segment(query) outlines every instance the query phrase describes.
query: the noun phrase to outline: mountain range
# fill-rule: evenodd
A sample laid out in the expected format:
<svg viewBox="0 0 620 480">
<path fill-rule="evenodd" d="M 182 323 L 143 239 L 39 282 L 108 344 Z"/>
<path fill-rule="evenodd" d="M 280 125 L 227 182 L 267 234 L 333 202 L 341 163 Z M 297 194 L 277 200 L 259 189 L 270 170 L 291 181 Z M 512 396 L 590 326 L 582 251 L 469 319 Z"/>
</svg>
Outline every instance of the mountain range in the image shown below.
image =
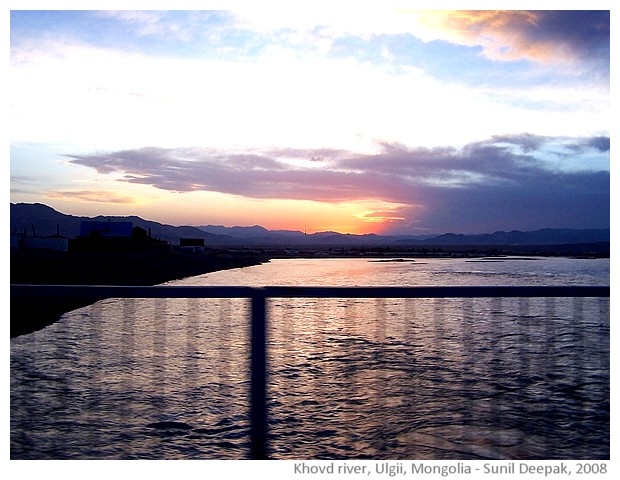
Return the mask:
<svg viewBox="0 0 620 480">
<path fill-rule="evenodd" d="M 532 231 L 502 231 L 486 234 L 467 235 L 451 233 L 429 236 L 378 235 L 374 234 L 355 235 L 332 232 L 321 232 L 309 234 L 300 231 L 286 230 L 269 230 L 259 225 L 226 227 L 219 225 L 191 226 L 174 226 L 146 220 L 136 216 L 109 216 L 83 217 L 64 214 L 46 205 L 35 203 L 10 203 L 10 234 L 19 234 L 49 236 L 57 233 L 69 238 L 74 238 L 79 235 L 81 222 L 87 220 L 108 221 L 125 221 L 149 231 L 154 238 L 167 241 L 174 245 L 179 243 L 179 238 L 203 238 L 206 245 L 219 246 L 388 246 L 400 247 L 411 246 L 524 245 L 561 245 L 606 242 L 610 242 L 610 229 L 543 229 Z"/>
</svg>

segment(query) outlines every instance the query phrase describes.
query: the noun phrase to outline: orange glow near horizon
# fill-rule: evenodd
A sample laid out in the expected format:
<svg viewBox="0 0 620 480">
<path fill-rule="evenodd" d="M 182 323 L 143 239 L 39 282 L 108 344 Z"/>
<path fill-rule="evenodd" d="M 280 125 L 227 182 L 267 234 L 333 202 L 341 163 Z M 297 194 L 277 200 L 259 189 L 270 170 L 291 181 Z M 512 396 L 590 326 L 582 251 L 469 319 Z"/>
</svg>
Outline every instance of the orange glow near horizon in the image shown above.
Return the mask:
<svg viewBox="0 0 620 480">
<path fill-rule="evenodd" d="M 47 194 L 48 204 L 62 213 L 83 216 L 111 215 L 126 216 L 137 215 L 144 219 L 165 224 L 198 226 L 205 225 L 246 226 L 260 225 L 271 230 L 293 230 L 311 233 L 333 231 L 345 234 L 380 234 L 396 222 L 403 220 L 397 211 L 406 206 L 374 200 L 361 200 L 338 203 L 319 202 L 310 200 L 254 199 L 212 192 L 199 192 L 181 193 L 163 192 L 152 187 L 132 185 L 126 190 L 116 189 L 113 195 L 109 189 L 51 192 Z"/>
</svg>

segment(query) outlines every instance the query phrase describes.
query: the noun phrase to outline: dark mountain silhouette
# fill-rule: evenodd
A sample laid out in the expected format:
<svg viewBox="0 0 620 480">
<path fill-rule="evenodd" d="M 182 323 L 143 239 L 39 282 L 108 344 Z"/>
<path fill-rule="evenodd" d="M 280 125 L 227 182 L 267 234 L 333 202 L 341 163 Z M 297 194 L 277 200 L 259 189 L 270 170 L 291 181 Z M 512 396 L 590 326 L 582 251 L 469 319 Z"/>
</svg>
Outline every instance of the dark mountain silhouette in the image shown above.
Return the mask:
<svg viewBox="0 0 620 480">
<path fill-rule="evenodd" d="M 37 203 L 33 204 L 21 203 L 15 204 L 11 203 L 10 212 L 10 229 L 12 234 L 42 235 L 43 236 L 59 233 L 69 238 L 74 238 L 79 235 L 81 222 L 87 220 L 98 220 L 125 221 L 132 222 L 133 226 L 139 226 L 151 232 L 152 237 L 174 243 L 178 243 L 180 238 L 204 238 L 206 243 L 221 245 L 231 245 L 241 242 L 229 236 L 211 234 L 192 226 L 172 226 L 146 220 L 136 216 L 111 216 L 81 217 L 60 213 L 48 206 Z"/>
<path fill-rule="evenodd" d="M 422 241 L 421 244 L 443 245 L 545 245 L 568 244 L 602 242 L 610 240 L 610 229 L 541 229 L 540 230 L 524 232 L 515 230 L 508 232 L 500 231 L 490 234 L 486 234 L 468 235 L 449 233 L 441 235 L 428 239 Z M 396 242 L 401 244 L 410 242 L 407 239 Z"/>
<path fill-rule="evenodd" d="M 225 235 L 240 238 L 259 238 L 267 236 L 298 237 L 305 235 L 302 231 L 285 230 L 269 230 L 264 227 L 258 225 L 250 226 L 239 226 L 227 227 L 220 225 L 207 225 L 197 227 L 206 232 L 219 235 Z"/>
<path fill-rule="evenodd" d="M 146 220 L 136 216 L 112 216 L 80 217 L 61 213 L 44 204 L 10 203 L 10 228 L 12 234 L 47 235 L 58 233 L 69 238 L 74 238 L 79 235 L 80 225 L 83 220 L 97 220 L 128 221 L 149 231 L 153 237 L 177 244 L 180 238 L 204 238 L 207 245 L 220 246 L 254 246 L 258 245 L 289 246 L 392 246 L 396 247 L 413 246 L 520 245 L 559 245 L 610 242 L 610 229 L 543 229 L 525 232 L 516 230 L 508 232 L 499 231 L 489 234 L 468 235 L 449 233 L 428 238 L 412 236 L 384 236 L 372 234 L 357 235 L 334 232 L 320 232 L 307 235 L 303 232 L 288 230 L 270 230 L 258 225 L 246 227 L 239 226 L 231 227 L 209 225 L 200 227 L 188 226 L 174 226 Z"/>
</svg>

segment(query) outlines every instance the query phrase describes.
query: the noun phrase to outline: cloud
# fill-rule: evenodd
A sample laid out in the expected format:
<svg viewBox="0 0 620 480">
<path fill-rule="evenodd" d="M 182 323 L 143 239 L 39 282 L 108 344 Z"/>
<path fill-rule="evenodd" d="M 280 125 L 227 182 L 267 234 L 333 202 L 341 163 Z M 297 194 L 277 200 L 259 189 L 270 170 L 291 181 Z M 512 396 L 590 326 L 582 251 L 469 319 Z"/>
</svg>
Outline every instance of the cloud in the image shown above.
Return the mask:
<svg viewBox="0 0 620 480">
<path fill-rule="evenodd" d="M 600 137 L 595 137 L 587 140 L 585 146 L 593 148 L 601 152 L 610 152 L 610 138 L 608 137 L 598 136 Z"/>
<path fill-rule="evenodd" d="M 139 31 L 144 35 L 154 34 L 159 33 L 163 30 L 175 29 L 171 27 L 164 28 L 165 21 L 163 21 L 167 15 L 165 11 L 149 11 L 121 10 L 117 11 L 113 10 L 103 10 L 99 11 L 93 12 L 94 15 L 106 18 L 114 18 L 132 25 L 139 26 Z"/>
<path fill-rule="evenodd" d="M 354 216 L 366 222 L 383 224 L 387 222 L 388 223 L 400 222 L 407 219 L 400 212 L 412 208 L 412 206 L 402 205 L 395 205 L 390 208 L 383 210 L 367 210 L 354 214 Z"/>
<path fill-rule="evenodd" d="M 493 59 L 506 61 L 527 60 L 544 63 L 570 62 L 594 57 L 609 61 L 610 19 L 608 11 L 503 11 L 465 11 L 414 13 L 421 25 L 425 26 L 425 30 L 421 34 L 426 41 L 440 39 L 472 46 L 481 46 L 485 56 Z"/>
<path fill-rule="evenodd" d="M 398 144 L 384 143 L 377 154 L 362 154 L 343 150 L 261 149 L 250 151 L 228 151 L 204 148 L 180 148 L 166 149 L 153 147 L 94 155 L 70 155 L 71 163 L 96 169 L 99 173 L 120 175 L 120 181 L 148 185 L 174 192 L 210 191 L 257 199 L 307 200 L 330 203 L 375 200 L 401 206 L 390 210 L 359 213 L 367 219 L 378 218 L 401 224 L 418 223 L 426 228 L 471 230 L 475 224 L 480 232 L 487 226 L 502 224 L 535 224 L 539 227 L 576 225 L 586 223 L 604 225 L 609 223 L 609 186 L 608 155 L 603 137 L 570 139 L 523 134 L 493 137 L 485 141 L 471 143 L 462 148 L 409 148 Z M 599 154 L 597 166 L 607 163 L 606 168 L 595 168 L 591 162 L 575 169 L 576 158 L 589 158 Z M 570 157 L 570 166 L 563 165 L 562 158 Z"/>
<path fill-rule="evenodd" d="M 144 11 L 130 10 L 110 11 L 101 10 L 92 12 L 86 12 L 86 15 L 91 15 L 105 19 L 112 19 L 120 22 L 126 33 L 133 32 L 140 37 L 158 37 L 177 40 L 184 42 L 196 41 L 219 30 L 222 24 L 227 23 L 230 27 L 234 24 L 233 19 L 229 12 L 223 11 L 204 11 L 192 10 L 188 11 L 172 10 L 163 11 L 151 10 Z"/>
<path fill-rule="evenodd" d="M 276 198 L 338 202 L 359 198 L 357 174 L 340 170 L 300 168 L 291 165 L 290 155 L 299 155 L 299 150 L 276 149 L 270 152 L 229 152 L 212 149 L 194 148 L 165 149 L 151 147 L 115 152 L 108 155 L 83 155 L 71 156 L 71 163 L 91 167 L 103 174 L 122 173 L 124 182 L 151 185 L 164 190 L 179 192 L 204 191 L 213 191 L 254 198 L 267 199 Z M 307 151 L 306 159 L 310 161 L 316 156 L 314 151 Z M 334 150 L 335 155 L 341 154 Z"/>
<path fill-rule="evenodd" d="M 370 40 L 346 55 L 306 54 L 314 43 L 310 40 L 297 43 L 278 41 L 279 34 L 246 33 L 232 14 L 219 13 L 203 21 L 209 12 L 99 12 L 114 17 L 101 19 L 94 13 L 74 14 L 59 27 L 54 20 L 64 16 L 50 13 L 49 27 L 36 35 L 22 33 L 18 26 L 34 23 L 38 17 L 32 12 L 19 21 L 11 38 L 11 140 L 73 144 L 86 151 L 99 148 L 117 149 L 147 145 L 171 146 L 202 144 L 206 136 L 210 145 L 291 145 L 354 148 L 373 138 L 387 138 L 420 145 L 461 144 L 499 132 L 534 131 L 541 134 L 585 135 L 608 131 L 609 85 L 594 74 L 568 79 L 567 68 L 534 68 L 530 65 L 501 65 L 488 61 L 469 62 L 474 53 L 442 43 L 441 49 L 416 41 L 417 49 L 412 52 L 407 43 L 395 51 L 398 69 L 386 68 L 367 60 L 367 47 L 386 47 L 373 32 L 403 33 L 391 35 L 387 45 L 399 45 L 402 37 L 412 40 L 418 31 L 411 15 L 379 15 L 377 21 L 329 31 L 351 31 Z M 497 46 L 526 37 L 508 36 L 489 19 L 465 20 L 459 17 L 454 41 L 475 43 L 483 40 Z M 140 38 L 140 49 L 133 43 L 136 35 L 125 34 L 127 24 L 154 33 L 159 28 L 191 34 L 202 31 L 203 39 L 184 43 L 152 33 Z M 301 13 L 297 16 L 310 27 L 322 18 Z M 519 22 L 504 20 L 509 32 L 525 30 Z M 304 25 L 283 26 L 277 27 L 290 34 Z M 435 37 L 448 35 L 437 27 Z M 435 12 L 433 19 L 451 17 Z M 545 37 L 537 43 L 551 42 Z M 594 46 L 605 42 L 590 41 Z M 435 71 L 428 64 L 437 64 Z"/>
<path fill-rule="evenodd" d="M 396 11 L 383 8 L 360 8 L 354 16 L 349 9 L 331 9 L 327 11 L 313 8 L 301 10 L 293 8 L 281 11 L 281 15 L 273 15 L 271 11 L 263 9 L 246 10 L 234 13 L 239 21 L 238 25 L 267 34 L 286 31 L 320 35 L 324 38 L 335 38 L 345 36 L 355 36 L 366 37 L 384 35 L 412 34 L 426 41 L 441 39 L 461 44 L 482 46 L 486 56 L 507 60 L 524 59 L 547 61 L 559 53 L 566 58 L 602 49 L 609 52 L 610 18 L 609 11 L 543 10 L 520 11 L 516 10 Z"/>
<path fill-rule="evenodd" d="M 59 190 L 55 191 L 51 191 L 46 194 L 47 197 L 57 200 L 61 200 L 78 201 L 90 203 L 121 204 L 124 205 L 134 205 L 139 203 L 135 196 L 124 195 L 117 192 L 106 190 Z"/>
<path fill-rule="evenodd" d="M 338 48 L 338 40 L 355 38 L 365 41 L 381 38 L 396 38 L 407 35 L 427 41 L 442 40 L 459 45 L 481 47 L 483 55 L 489 59 L 507 61 L 525 60 L 553 65 L 596 60 L 609 63 L 610 25 L 609 11 L 542 10 L 522 11 L 514 10 L 398 11 L 382 8 L 358 9 L 354 16 L 349 9 L 291 8 L 279 9 L 279 15 L 274 15 L 269 9 L 257 8 L 234 11 L 104 11 L 94 13 L 99 17 L 115 19 L 138 36 L 161 37 L 208 45 L 203 54 L 217 46 L 221 53 L 240 59 L 258 54 L 267 56 L 276 55 L 292 58 L 303 57 L 312 52 L 324 54 Z M 383 55 L 390 56 L 390 51 L 382 45 Z"/>
</svg>

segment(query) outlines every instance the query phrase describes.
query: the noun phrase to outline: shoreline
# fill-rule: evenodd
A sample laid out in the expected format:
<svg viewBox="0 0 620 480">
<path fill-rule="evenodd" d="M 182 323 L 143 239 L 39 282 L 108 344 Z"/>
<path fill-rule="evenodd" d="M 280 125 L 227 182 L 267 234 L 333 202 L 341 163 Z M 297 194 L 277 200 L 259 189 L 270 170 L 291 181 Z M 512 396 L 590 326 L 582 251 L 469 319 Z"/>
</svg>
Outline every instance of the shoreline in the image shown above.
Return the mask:
<svg viewBox="0 0 620 480">
<path fill-rule="evenodd" d="M 216 251 L 193 254 L 185 254 L 173 252 L 97 253 L 69 253 L 45 251 L 11 251 L 10 264 L 10 284 L 73 285 L 117 285 L 146 286 L 157 285 L 165 282 L 228 269 L 248 267 L 269 261 L 269 256 L 259 254 L 220 252 Z M 58 321 L 62 315 L 68 312 L 91 304 L 104 298 L 59 298 L 43 297 L 10 297 L 10 338 L 38 331 Z"/>
<path fill-rule="evenodd" d="M 217 271 L 258 265 L 278 258 L 367 258 L 372 261 L 390 262 L 407 261 L 413 262 L 425 258 L 465 258 L 469 261 L 500 261 L 507 256 L 524 259 L 533 256 L 562 256 L 582 258 L 609 258 L 609 245 L 596 245 L 599 250 L 589 244 L 547 248 L 481 248 L 463 247 L 439 248 L 435 251 L 406 250 L 390 251 L 383 249 L 364 248 L 354 249 L 346 253 L 340 249 L 300 250 L 289 251 L 281 248 L 267 248 L 261 251 L 236 249 L 211 249 L 202 253 L 182 253 L 174 251 L 108 252 L 57 252 L 41 250 L 12 250 L 10 257 L 10 284 L 62 285 L 112 285 L 149 286 Z M 65 313 L 94 303 L 103 298 L 57 298 L 48 297 L 10 297 L 10 338 L 34 332 L 54 323 Z"/>
</svg>

